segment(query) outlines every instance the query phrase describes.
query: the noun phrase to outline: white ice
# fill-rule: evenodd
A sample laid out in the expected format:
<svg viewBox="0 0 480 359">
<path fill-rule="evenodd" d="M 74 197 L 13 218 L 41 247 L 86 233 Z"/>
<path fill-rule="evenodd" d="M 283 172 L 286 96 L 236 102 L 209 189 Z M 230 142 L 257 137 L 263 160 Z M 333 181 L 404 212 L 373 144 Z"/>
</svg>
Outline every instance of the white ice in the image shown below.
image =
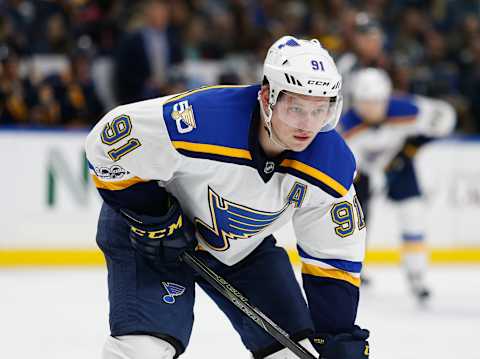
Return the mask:
<svg viewBox="0 0 480 359">
<path fill-rule="evenodd" d="M 0 359 L 74 359 L 99 358 L 104 338 L 108 335 L 106 273 L 103 268 L 77 268 L 57 269 L 34 268 L 30 269 L 1 269 L 0 275 Z M 480 359 L 480 266 L 433 267 L 428 278 L 435 293 L 428 308 L 420 308 L 409 294 L 401 272 L 397 267 L 373 267 L 369 269 L 374 285 L 362 292 L 358 321 L 371 330 L 371 358 L 386 359 Z M 237 359 L 249 357 L 238 336 L 224 316 L 202 292 L 198 290 L 195 312 L 196 320 L 190 344 L 186 352 L 181 358 L 188 359 Z M 273 304 L 282 298 L 272 298 Z"/>
</svg>

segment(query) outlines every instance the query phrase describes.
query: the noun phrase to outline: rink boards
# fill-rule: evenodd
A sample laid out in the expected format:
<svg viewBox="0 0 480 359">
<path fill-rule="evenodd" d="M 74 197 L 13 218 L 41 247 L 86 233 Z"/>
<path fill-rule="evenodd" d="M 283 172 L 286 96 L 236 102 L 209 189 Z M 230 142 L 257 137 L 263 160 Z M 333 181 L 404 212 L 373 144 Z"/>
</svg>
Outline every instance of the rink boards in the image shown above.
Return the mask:
<svg viewBox="0 0 480 359">
<path fill-rule="evenodd" d="M 7 266 L 36 264 L 83 265 L 102 264 L 103 260 L 95 245 L 96 222 L 101 201 L 89 178 L 83 148 L 86 132 L 74 130 L 34 130 L 2 129 L 0 133 L 0 150 L 2 154 L 3 178 L 0 188 L 0 211 L 3 224 L 0 239 L 0 265 Z M 445 140 L 428 145 L 421 151 L 416 163 L 421 182 L 427 201 L 424 220 L 427 228 L 427 236 L 433 262 L 480 262 L 480 236 L 476 227 L 480 212 L 480 138 L 464 137 Z M 380 179 L 372 210 L 372 219 L 369 225 L 369 250 L 367 261 L 375 263 L 398 263 L 400 244 L 395 209 L 383 196 Z M 280 243 L 291 252 L 293 260 L 296 261 L 294 232 L 288 225 L 277 234 Z"/>
</svg>

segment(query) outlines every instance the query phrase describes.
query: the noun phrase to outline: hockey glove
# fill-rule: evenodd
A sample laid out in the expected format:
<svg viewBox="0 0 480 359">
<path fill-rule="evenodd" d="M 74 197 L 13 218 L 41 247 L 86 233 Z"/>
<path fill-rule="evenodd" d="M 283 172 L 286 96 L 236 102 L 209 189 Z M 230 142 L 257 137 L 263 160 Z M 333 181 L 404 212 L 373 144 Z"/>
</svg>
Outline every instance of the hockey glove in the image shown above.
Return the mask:
<svg viewBox="0 0 480 359">
<path fill-rule="evenodd" d="M 194 249 L 197 243 L 194 233 L 194 226 L 186 217 L 182 211 L 178 201 L 175 197 L 169 196 L 169 207 L 167 213 L 162 216 L 157 217 L 138 214 L 126 209 L 122 209 L 121 213 L 130 226 L 130 240 L 133 247 L 138 253 L 160 265 L 174 265 L 179 263 L 179 258 L 183 252 Z"/>
<path fill-rule="evenodd" d="M 421 135 L 418 136 L 412 136 L 407 138 L 402 148 L 394 157 L 385 169 L 387 173 L 388 172 L 400 172 L 404 168 L 406 164 L 413 159 L 420 147 L 429 142 L 431 138 Z"/>
<path fill-rule="evenodd" d="M 369 358 L 369 344 L 367 340 L 369 336 L 369 331 L 365 329 L 355 326 L 352 332 L 333 335 L 322 333 L 316 335 L 313 340 L 313 344 L 315 348 L 320 354 L 320 359 L 364 359 Z"/>
</svg>

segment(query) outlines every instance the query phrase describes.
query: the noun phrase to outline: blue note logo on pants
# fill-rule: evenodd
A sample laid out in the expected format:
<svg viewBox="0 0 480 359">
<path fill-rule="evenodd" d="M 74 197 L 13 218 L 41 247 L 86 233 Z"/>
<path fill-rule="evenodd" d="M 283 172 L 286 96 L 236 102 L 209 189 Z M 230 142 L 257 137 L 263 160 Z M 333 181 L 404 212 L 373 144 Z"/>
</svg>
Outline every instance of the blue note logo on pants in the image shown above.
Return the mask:
<svg viewBox="0 0 480 359">
<path fill-rule="evenodd" d="M 169 282 L 162 282 L 163 285 L 168 294 L 164 295 L 163 297 L 163 301 L 168 304 L 174 304 L 176 300 L 175 301 L 175 297 L 180 296 L 184 293 L 186 288 L 178 284 Z"/>
</svg>

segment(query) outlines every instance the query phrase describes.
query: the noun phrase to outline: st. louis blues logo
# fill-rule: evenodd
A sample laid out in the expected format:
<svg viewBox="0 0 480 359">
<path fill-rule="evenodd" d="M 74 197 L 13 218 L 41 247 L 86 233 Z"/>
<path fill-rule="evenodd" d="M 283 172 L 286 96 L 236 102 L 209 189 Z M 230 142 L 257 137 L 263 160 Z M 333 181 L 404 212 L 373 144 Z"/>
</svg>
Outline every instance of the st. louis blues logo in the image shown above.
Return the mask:
<svg viewBox="0 0 480 359">
<path fill-rule="evenodd" d="M 286 46 L 292 46 L 290 47 L 300 46 L 300 44 L 292 38 L 289 38 L 286 42 L 279 45 L 278 44 L 278 49 L 281 49 Z"/>
<path fill-rule="evenodd" d="M 293 203 L 294 207 L 299 207 L 303 201 L 306 191 L 306 186 L 297 182 L 293 186 L 285 205 L 279 210 L 274 212 L 270 212 L 253 209 L 230 201 L 226 199 L 222 198 L 209 187 L 208 193 L 209 206 L 212 226 L 206 223 L 200 219 L 196 218 L 195 221 L 198 231 L 207 244 L 212 248 L 218 251 L 226 251 L 230 246 L 230 240 L 247 239 L 256 235 L 269 226 L 282 215 L 289 206 Z"/>
<path fill-rule="evenodd" d="M 163 297 L 163 301 L 168 304 L 174 304 L 176 300 L 175 301 L 175 297 L 180 296 L 184 293 L 186 289 L 185 287 L 175 283 L 169 282 L 162 282 L 163 285 L 168 294 L 164 295 Z"/>
</svg>

